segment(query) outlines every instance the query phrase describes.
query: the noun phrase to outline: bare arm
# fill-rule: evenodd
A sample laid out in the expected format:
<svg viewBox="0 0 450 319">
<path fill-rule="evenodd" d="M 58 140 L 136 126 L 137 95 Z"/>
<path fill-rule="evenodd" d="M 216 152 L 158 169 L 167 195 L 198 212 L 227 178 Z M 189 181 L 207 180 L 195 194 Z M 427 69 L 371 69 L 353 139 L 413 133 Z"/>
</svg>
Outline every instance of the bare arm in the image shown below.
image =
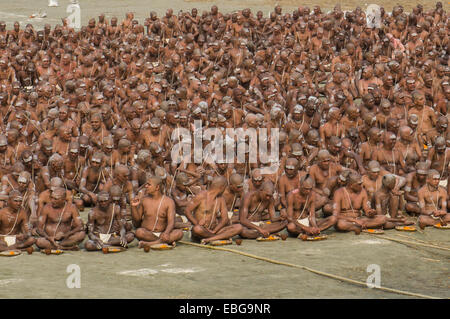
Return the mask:
<svg viewBox="0 0 450 319">
<path fill-rule="evenodd" d="M 215 233 L 215 234 L 229 223 L 228 212 L 226 205 L 225 200 L 222 196 L 219 200 L 220 202 L 220 221 L 216 227 L 214 228 L 213 233 Z"/>
<path fill-rule="evenodd" d="M 186 206 L 185 210 L 184 211 L 186 217 L 193 225 L 197 225 L 199 223 L 198 222 L 195 218 L 192 213 L 200 204 L 203 196 L 203 194 L 198 194 L 200 195 L 195 196 L 192 202 Z"/>
</svg>

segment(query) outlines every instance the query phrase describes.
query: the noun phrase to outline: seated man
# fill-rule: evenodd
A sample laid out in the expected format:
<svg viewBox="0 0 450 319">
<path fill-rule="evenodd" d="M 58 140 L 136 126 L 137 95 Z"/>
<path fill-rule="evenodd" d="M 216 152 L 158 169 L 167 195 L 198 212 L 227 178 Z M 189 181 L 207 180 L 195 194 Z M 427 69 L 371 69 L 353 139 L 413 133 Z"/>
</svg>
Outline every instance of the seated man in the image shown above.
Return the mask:
<svg viewBox="0 0 450 319">
<path fill-rule="evenodd" d="M 239 223 L 239 210 L 242 199 L 244 194 L 243 189 L 243 185 L 244 179 L 241 174 L 233 173 L 230 177 L 228 185 L 222 195 L 224 197 L 228 213 L 228 215 L 231 224 Z"/>
<path fill-rule="evenodd" d="M 293 190 L 299 188 L 300 178 L 305 175 L 305 171 L 299 171 L 298 168 L 299 164 L 297 158 L 288 158 L 285 163 L 284 170 L 284 174 L 280 177 L 279 181 L 278 190 L 280 196 L 280 200 L 281 204 L 284 209 L 287 207 L 287 195 Z"/>
<path fill-rule="evenodd" d="M 203 245 L 215 240 L 227 240 L 236 235 L 240 234 L 242 231 L 242 226 L 239 224 L 234 224 L 229 226 L 229 220 L 225 200 L 222 195 L 227 185 L 227 181 L 225 177 L 221 176 L 215 176 L 212 181 L 208 190 L 202 191 L 195 196 L 190 204 L 185 208 L 185 215 L 192 224 L 193 226 L 191 233 L 192 239 L 196 240 L 200 240 Z"/>
<path fill-rule="evenodd" d="M 315 194 L 313 191 L 314 182 L 309 176 L 300 180 L 300 187 L 291 191 L 287 196 L 287 219 L 289 223 L 287 226 L 288 233 L 292 236 L 297 236 L 304 232 L 308 235 L 318 235 L 322 231 L 329 228 L 335 224 L 338 219 L 333 215 L 318 221 L 316 220 L 315 209 Z"/>
<path fill-rule="evenodd" d="M 38 206 L 36 214 L 36 223 L 35 223 L 37 226 L 37 219 L 41 214 L 43 207 L 47 204 L 51 202 L 51 194 L 55 189 L 64 187 L 63 181 L 61 178 L 57 177 L 53 177 L 50 181 L 50 188 L 40 193 L 38 197 Z M 66 198 L 68 202 L 72 202 L 73 197 L 72 192 L 73 191 L 67 190 L 66 191 Z M 33 222 L 33 226 L 35 226 L 34 224 Z"/>
<path fill-rule="evenodd" d="M 382 215 L 376 215 L 376 211 L 370 207 L 367 193 L 362 186 L 362 177 L 357 173 L 353 172 L 349 174 L 349 178 L 347 186 L 339 188 L 334 194 L 333 205 L 333 214 L 338 219 L 335 225 L 335 229 L 339 231 L 354 231 L 356 235 L 360 234 L 361 230 L 367 228 L 378 228 L 383 226 L 386 221 L 386 216 Z M 365 217 L 361 217 L 361 210 L 365 212 Z"/>
<path fill-rule="evenodd" d="M 122 215 L 120 206 L 112 203 L 109 192 L 104 191 L 100 191 L 97 197 L 97 204 L 91 211 L 88 216 L 88 222 L 87 226 L 89 239 L 85 244 L 86 250 L 91 251 L 100 250 L 106 246 L 118 246 L 127 247 L 128 244 L 134 240 L 134 234 L 131 232 L 127 232 L 125 227 L 126 221 Z"/>
<path fill-rule="evenodd" d="M 240 224 L 244 227 L 240 235 L 242 238 L 255 239 L 261 236 L 268 238 L 270 234 L 277 233 L 284 229 L 288 223 L 285 217 L 275 217 L 275 211 L 273 194 L 274 192 L 274 186 L 271 181 L 267 181 L 262 184 L 259 190 L 249 192 L 244 197 L 242 205 L 240 209 L 239 218 L 240 216 Z M 263 221 L 263 213 L 266 209 L 268 211 L 270 218 L 270 224 Z"/>
<path fill-rule="evenodd" d="M 333 210 L 332 206 L 332 202 L 330 199 L 331 194 L 330 190 L 330 186 L 335 178 L 338 178 L 340 172 L 343 171 L 343 167 L 341 165 L 331 161 L 331 156 L 328 150 L 320 150 L 317 155 L 317 163 L 312 165 L 310 168 L 309 173 L 315 183 L 315 187 L 314 192 L 316 193 L 315 198 L 316 201 L 315 206 L 316 210 L 322 209 L 323 215 L 327 216 L 331 215 Z"/>
<path fill-rule="evenodd" d="M 103 153 L 96 152 L 92 157 L 90 164 L 86 166 L 83 170 L 81 174 L 81 178 L 79 188 L 82 194 L 81 199 L 83 202 L 84 206 L 88 206 L 92 205 L 96 203 L 96 194 L 101 190 L 103 190 L 104 185 L 108 181 L 109 176 L 105 168 L 102 167 Z"/>
<path fill-rule="evenodd" d="M 78 246 L 84 239 L 86 234 L 84 230 L 83 223 L 79 215 L 78 210 L 75 205 L 67 200 L 66 190 L 63 188 L 56 188 L 51 194 L 51 203 L 45 205 L 43 208 L 38 220 L 37 234 L 42 237 L 37 239 L 36 244 L 40 249 L 52 249 L 75 250 L 79 250 Z"/>
<path fill-rule="evenodd" d="M 35 239 L 31 235 L 28 225 L 28 221 L 26 212 L 23 208 L 23 204 L 24 200 L 19 191 L 10 191 L 8 199 L 8 206 L 1 209 L 0 212 L 0 251 L 23 249 L 32 249 L 32 245 L 35 243 Z"/>
<path fill-rule="evenodd" d="M 439 223 L 444 226 L 450 221 L 450 213 L 447 213 L 447 191 L 443 187 L 439 186 L 440 178 L 440 173 L 436 170 L 432 169 L 428 171 L 426 185 L 421 188 L 418 192 L 419 202 L 419 206 L 421 210 L 421 214 L 419 217 L 419 226 L 422 230 L 427 226 L 432 226 Z"/>
<path fill-rule="evenodd" d="M 424 162 L 418 162 L 416 165 L 416 170 L 406 175 L 406 184 L 404 188 L 405 192 L 404 197 L 406 202 L 405 207 L 406 212 L 410 214 L 415 216 L 420 215 L 421 209 L 420 211 L 418 193 L 419 189 L 426 185 L 427 174 L 429 169 L 428 163 Z"/>
<path fill-rule="evenodd" d="M 161 193 L 162 180 L 159 177 L 153 176 L 148 178 L 145 186 L 147 195 L 142 200 L 137 196 L 131 201 L 131 212 L 133 223 L 136 228 L 136 238 L 140 240 L 139 244 L 139 248 L 146 248 L 154 244 L 166 243 L 172 245 L 183 237 L 183 233 L 181 229 L 174 229 L 175 219 L 175 203 L 171 198 Z"/>
<path fill-rule="evenodd" d="M 415 223 L 411 221 L 407 221 L 405 217 L 398 212 L 400 203 L 400 198 L 403 193 L 404 192 L 399 190 L 404 186 L 406 182 L 406 178 L 392 174 L 388 174 L 383 176 L 382 180 L 381 187 L 374 195 L 377 215 L 383 215 L 387 217 L 387 220 L 384 226 L 384 229 L 393 229 L 395 226 L 410 225 Z"/>
</svg>

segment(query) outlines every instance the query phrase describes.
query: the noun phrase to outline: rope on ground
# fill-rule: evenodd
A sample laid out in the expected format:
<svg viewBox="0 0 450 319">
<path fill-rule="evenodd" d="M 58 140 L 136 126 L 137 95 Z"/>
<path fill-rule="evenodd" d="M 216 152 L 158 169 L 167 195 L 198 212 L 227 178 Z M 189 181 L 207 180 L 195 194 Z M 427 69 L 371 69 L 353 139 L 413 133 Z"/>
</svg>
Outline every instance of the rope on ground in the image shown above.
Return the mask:
<svg viewBox="0 0 450 319">
<path fill-rule="evenodd" d="M 441 250 L 450 251 L 450 248 L 442 247 L 432 244 L 426 244 L 418 242 L 411 241 L 398 239 L 386 236 L 372 235 L 371 233 L 370 235 L 378 237 L 378 238 L 390 240 L 396 242 L 407 244 L 415 245 L 420 246 L 432 248 Z"/>
<path fill-rule="evenodd" d="M 441 242 L 433 242 L 421 240 L 417 238 L 409 236 L 401 235 L 403 234 L 396 234 L 396 236 L 399 236 L 404 238 L 411 239 L 415 241 L 439 247 L 439 248 L 443 247 L 446 248 L 450 248 L 447 245 Z"/>
<path fill-rule="evenodd" d="M 349 283 L 360 286 L 367 287 L 367 283 L 336 275 L 316 270 L 302 265 L 298 265 L 275 260 L 269 258 L 263 257 L 240 251 L 232 249 L 213 246 L 197 244 L 195 243 L 184 241 L 178 241 L 180 243 L 202 248 L 225 251 L 241 255 L 275 264 L 282 265 L 290 267 L 302 269 L 316 274 L 337 280 Z M 441 299 L 441 298 L 404 291 L 380 286 L 381 287 L 373 287 L 376 289 L 388 292 L 405 295 L 421 298 L 430 299 Z"/>
</svg>

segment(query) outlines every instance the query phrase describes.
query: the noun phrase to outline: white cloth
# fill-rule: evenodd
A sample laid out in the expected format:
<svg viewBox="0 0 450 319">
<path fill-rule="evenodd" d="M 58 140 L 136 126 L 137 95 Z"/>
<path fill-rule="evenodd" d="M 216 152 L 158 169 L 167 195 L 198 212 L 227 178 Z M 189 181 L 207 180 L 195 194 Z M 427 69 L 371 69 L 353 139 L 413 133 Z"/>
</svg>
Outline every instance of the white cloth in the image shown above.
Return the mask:
<svg viewBox="0 0 450 319">
<path fill-rule="evenodd" d="M 448 183 L 448 179 L 443 179 L 445 180 L 440 180 L 439 185 L 442 187 L 446 188 Z"/>
<path fill-rule="evenodd" d="M 186 216 L 182 215 L 180 215 L 181 219 L 182 219 L 183 223 L 188 223 L 188 220 Z"/>
<path fill-rule="evenodd" d="M 100 233 L 99 236 L 100 240 L 104 243 L 107 243 L 109 240 L 111 236 L 111 234 L 104 234 Z"/>
<path fill-rule="evenodd" d="M 153 232 L 153 234 L 159 238 L 160 238 L 160 236 L 162 232 Z"/>
<path fill-rule="evenodd" d="M 250 222 L 254 225 L 260 227 L 266 224 L 265 223 L 264 221 L 260 221 L 258 222 Z"/>
<path fill-rule="evenodd" d="M 10 236 L 3 236 L 3 240 L 4 240 L 8 247 L 14 245 L 16 242 L 16 236 L 14 235 Z"/>
<path fill-rule="evenodd" d="M 309 217 L 305 217 L 307 218 L 300 219 L 300 218 L 296 221 L 300 224 L 306 227 L 309 227 L 310 226 Z"/>
<path fill-rule="evenodd" d="M 234 213 L 232 212 L 234 211 L 228 211 L 228 218 L 231 219 Z"/>
</svg>

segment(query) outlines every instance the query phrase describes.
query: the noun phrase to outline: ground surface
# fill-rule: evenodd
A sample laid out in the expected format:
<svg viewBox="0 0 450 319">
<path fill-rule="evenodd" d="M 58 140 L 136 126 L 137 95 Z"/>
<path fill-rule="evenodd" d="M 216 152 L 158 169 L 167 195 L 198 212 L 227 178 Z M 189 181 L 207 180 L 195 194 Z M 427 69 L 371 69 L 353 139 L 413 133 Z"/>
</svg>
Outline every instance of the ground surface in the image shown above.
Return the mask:
<svg viewBox="0 0 450 319">
<path fill-rule="evenodd" d="M 81 252 L 69 252 L 59 256 L 49 256 L 36 252 L 31 256 L 24 254 L 16 257 L 0 259 L 0 298 L 210 298 L 408 298 L 403 296 L 347 284 L 302 270 L 273 264 L 226 252 L 209 250 L 180 244 L 173 251 L 155 251 L 145 253 L 137 248 L 135 241 L 130 250 L 119 254 L 109 254 Z M 226 246 L 234 249 L 290 263 L 307 266 L 315 269 L 365 282 L 370 273 L 366 273 L 367 265 L 374 264 L 380 265 L 382 286 L 444 298 L 450 298 L 450 252 L 430 248 L 409 246 L 382 239 L 384 235 L 376 237 L 369 235 L 338 234 L 331 230 L 329 239 L 321 242 L 304 242 L 291 238 L 286 241 L 266 242 L 244 241 L 242 246 Z M 195 6 L 201 11 L 209 9 L 215 1 L 154 0 L 150 1 L 128 0 L 80 0 L 82 24 L 104 12 L 108 19 L 114 15 L 122 19 L 127 11 L 135 11 L 135 17 L 142 22 L 152 9 L 162 15 L 170 4 L 176 13 L 180 10 L 188 10 Z M 57 24 L 66 16 L 65 9 L 69 0 L 59 0 L 60 8 L 47 8 L 47 0 L 23 0 L 7 1 L 0 2 L 0 20 L 6 21 L 9 28 L 15 20 L 20 21 L 23 27 L 28 23 L 32 23 L 39 29 L 46 23 Z M 299 3 L 295 1 L 245 1 L 230 0 L 219 3 L 220 10 L 226 12 L 247 7 L 267 13 L 278 3 L 283 6 L 285 12 L 291 12 Z M 427 229 L 424 233 L 401 233 L 394 230 L 386 232 L 387 236 L 403 239 L 400 235 L 440 244 L 450 247 L 450 230 Z M 70 289 L 66 287 L 67 267 L 70 263 L 79 265 L 81 272 L 81 289 Z M 331 9 L 337 1 L 301 1 L 306 5 L 320 4 L 323 9 Z M 47 19 L 28 19 L 39 7 L 48 13 Z M 352 0 L 340 2 L 344 10 L 353 8 L 359 4 L 364 9 L 362 2 Z M 384 0 L 372 1 L 383 6 L 390 12 L 395 2 Z M 396 0 L 408 10 L 416 4 L 405 0 Z M 434 6 L 434 1 L 426 1 L 425 10 Z M 447 11 L 449 7 L 444 1 L 444 7 Z M 183 240 L 189 240 L 187 232 Z M 81 214 L 86 220 L 86 213 Z"/>
<path fill-rule="evenodd" d="M 58 256 L 36 252 L 31 255 L 23 254 L 15 257 L 1 258 L 0 285 L 0 298 L 404 298 L 408 297 L 344 283 L 314 274 L 304 270 L 274 264 L 227 252 L 206 249 L 180 244 L 174 250 L 145 252 L 137 247 L 136 240 L 130 249 L 122 253 L 105 255 L 100 252 L 68 252 Z M 383 239 L 383 235 L 403 240 L 404 236 L 434 243 L 450 248 L 449 230 L 427 229 L 423 232 L 405 233 L 392 230 L 380 235 L 362 234 L 358 236 L 327 231 L 329 239 L 318 242 L 306 242 L 290 237 L 286 241 L 264 242 L 245 240 L 241 246 L 234 245 L 225 247 L 281 261 L 299 265 L 365 282 L 371 273 L 366 272 L 368 265 L 375 264 L 380 265 L 382 286 L 438 297 L 450 298 L 450 252 L 431 248 L 406 245 Z M 81 274 L 81 289 L 67 289 L 66 280 L 70 274 L 65 271 L 70 264 L 79 265 Z M 185 233 L 184 240 L 189 241 L 189 235 Z M 87 213 L 82 212 L 82 216 L 85 221 Z"/>
</svg>

